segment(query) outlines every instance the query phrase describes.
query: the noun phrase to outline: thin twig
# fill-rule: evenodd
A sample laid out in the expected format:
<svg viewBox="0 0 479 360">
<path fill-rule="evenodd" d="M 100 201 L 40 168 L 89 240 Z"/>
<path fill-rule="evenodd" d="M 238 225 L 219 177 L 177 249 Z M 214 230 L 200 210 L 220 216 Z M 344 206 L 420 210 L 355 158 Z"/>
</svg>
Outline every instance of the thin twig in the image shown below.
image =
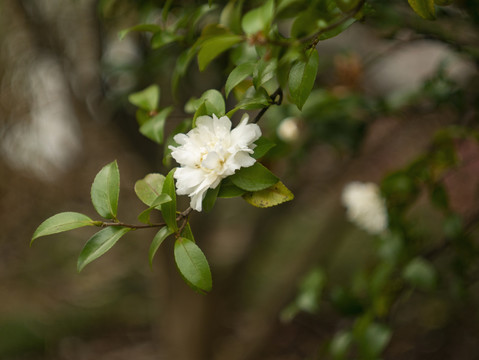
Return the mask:
<svg viewBox="0 0 479 360">
<path fill-rule="evenodd" d="M 267 106 L 261 109 L 261 110 L 256 116 L 253 121 L 253 123 L 257 123 L 268 109 L 269 109 L 271 105 L 279 105 L 282 103 L 283 97 L 283 92 L 281 88 L 278 88 L 270 97 L 270 98 L 272 102 Z"/>
<path fill-rule="evenodd" d="M 127 227 L 133 229 L 141 229 L 150 228 L 161 227 L 166 226 L 166 223 L 162 222 L 163 223 L 147 224 L 141 224 L 139 225 L 135 224 L 131 224 L 120 222 L 100 222 L 102 223 L 98 226 L 104 227 L 111 226 L 120 226 Z"/>
</svg>

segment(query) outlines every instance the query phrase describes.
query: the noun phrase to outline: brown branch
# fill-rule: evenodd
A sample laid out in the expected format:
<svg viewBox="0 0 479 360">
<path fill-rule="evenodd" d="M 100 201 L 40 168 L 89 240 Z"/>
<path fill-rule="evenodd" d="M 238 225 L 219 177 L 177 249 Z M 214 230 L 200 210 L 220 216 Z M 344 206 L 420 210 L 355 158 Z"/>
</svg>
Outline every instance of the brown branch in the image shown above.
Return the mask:
<svg viewBox="0 0 479 360">
<path fill-rule="evenodd" d="M 163 227 L 168 225 L 164 222 L 152 224 L 130 224 L 118 221 L 107 222 L 99 221 L 95 223 L 97 223 L 99 227 L 116 226 L 121 226 L 130 228 L 135 230 L 138 229 L 154 228 L 159 227 Z M 190 207 L 181 213 L 176 217 L 176 221 L 186 220 L 182 225 L 180 229 L 179 234 L 186 225 L 189 214 L 194 210 Z"/>
<path fill-rule="evenodd" d="M 261 110 L 256 116 L 253 121 L 253 123 L 257 123 L 268 109 L 273 105 L 279 105 L 282 103 L 283 97 L 283 92 L 281 88 L 279 88 L 270 96 L 271 102 L 268 106 L 267 106 L 261 109 Z"/>
</svg>

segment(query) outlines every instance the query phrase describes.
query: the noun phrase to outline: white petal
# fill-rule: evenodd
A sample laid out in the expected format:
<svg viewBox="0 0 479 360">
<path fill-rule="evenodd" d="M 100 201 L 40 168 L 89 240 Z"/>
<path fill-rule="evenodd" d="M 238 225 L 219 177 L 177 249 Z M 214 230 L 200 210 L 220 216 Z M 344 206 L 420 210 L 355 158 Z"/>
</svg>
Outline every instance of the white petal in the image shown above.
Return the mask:
<svg viewBox="0 0 479 360">
<path fill-rule="evenodd" d="M 256 161 L 253 157 L 251 157 L 249 153 L 242 151 L 235 153 L 234 159 L 239 165 L 241 167 L 249 167 L 253 165 Z"/>
</svg>

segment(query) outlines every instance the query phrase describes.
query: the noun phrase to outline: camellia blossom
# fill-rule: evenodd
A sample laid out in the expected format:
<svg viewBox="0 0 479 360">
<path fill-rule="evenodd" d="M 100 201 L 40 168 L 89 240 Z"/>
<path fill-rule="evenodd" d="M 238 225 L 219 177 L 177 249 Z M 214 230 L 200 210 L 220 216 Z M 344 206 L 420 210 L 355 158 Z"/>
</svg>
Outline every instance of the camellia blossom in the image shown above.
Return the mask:
<svg viewBox="0 0 479 360">
<path fill-rule="evenodd" d="M 288 117 L 282 121 L 277 129 L 277 133 L 280 139 L 286 142 L 294 142 L 298 140 L 300 133 L 297 120 L 293 117 Z"/>
<path fill-rule="evenodd" d="M 364 183 L 355 181 L 348 184 L 344 187 L 342 194 L 342 204 L 346 207 L 348 219 L 359 227 L 372 234 L 379 234 L 386 230 L 388 225 L 388 218 L 385 201 L 381 196 L 378 186 L 374 183 Z"/>
<path fill-rule="evenodd" d="M 231 129 L 231 120 L 226 116 L 218 118 L 213 113 L 213 116 L 201 116 L 196 119 L 196 126 L 186 134 L 178 134 L 173 138 L 179 146 L 168 146 L 172 151 L 171 155 L 181 166 L 175 170 L 176 187 L 178 195 L 187 195 L 191 198 L 190 205 L 194 210 L 202 211 L 202 202 L 208 189 L 217 187 L 222 179 L 234 174 L 239 168 L 252 166 L 256 161 L 251 155 L 255 146 L 254 142 L 261 136 L 261 131 L 258 125 L 247 123 L 248 117 L 244 118 L 236 128 Z"/>
</svg>

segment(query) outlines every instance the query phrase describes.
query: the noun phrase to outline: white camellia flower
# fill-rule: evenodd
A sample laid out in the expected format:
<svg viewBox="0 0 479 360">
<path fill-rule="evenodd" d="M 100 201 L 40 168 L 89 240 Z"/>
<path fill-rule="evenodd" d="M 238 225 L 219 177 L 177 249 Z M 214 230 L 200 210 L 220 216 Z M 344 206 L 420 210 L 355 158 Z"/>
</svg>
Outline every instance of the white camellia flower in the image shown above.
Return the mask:
<svg viewBox="0 0 479 360">
<path fill-rule="evenodd" d="M 299 139 L 300 131 L 299 129 L 297 120 L 293 117 L 288 117 L 282 121 L 277 129 L 277 133 L 279 138 L 284 141 L 287 142 L 294 142 L 298 140 Z"/>
<path fill-rule="evenodd" d="M 385 201 L 381 196 L 378 186 L 374 183 L 364 183 L 355 181 L 348 184 L 344 187 L 342 194 L 342 203 L 347 209 L 347 216 L 350 221 L 371 234 L 378 234 L 386 230 L 388 225 L 388 219 Z"/>
<path fill-rule="evenodd" d="M 256 161 L 251 155 L 255 146 L 254 142 L 261 136 L 261 131 L 258 125 L 247 123 L 248 117 L 244 118 L 236 128 L 231 129 L 231 120 L 226 116 L 218 118 L 213 113 L 213 116 L 201 116 L 196 119 L 196 126 L 186 134 L 178 134 L 173 138 L 179 146 L 170 146 L 172 157 L 182 166 L 176 170 L 174 176 L 176 180 L 177 194 L 182 195 L 188 195 L 191 199 L 190 205 L 194 210 L 202 211 L 202 202 L 208 189 L 217 187 L 222 179 L 234 174 L 239 168 L 252 166 Z"/>
</svg>

